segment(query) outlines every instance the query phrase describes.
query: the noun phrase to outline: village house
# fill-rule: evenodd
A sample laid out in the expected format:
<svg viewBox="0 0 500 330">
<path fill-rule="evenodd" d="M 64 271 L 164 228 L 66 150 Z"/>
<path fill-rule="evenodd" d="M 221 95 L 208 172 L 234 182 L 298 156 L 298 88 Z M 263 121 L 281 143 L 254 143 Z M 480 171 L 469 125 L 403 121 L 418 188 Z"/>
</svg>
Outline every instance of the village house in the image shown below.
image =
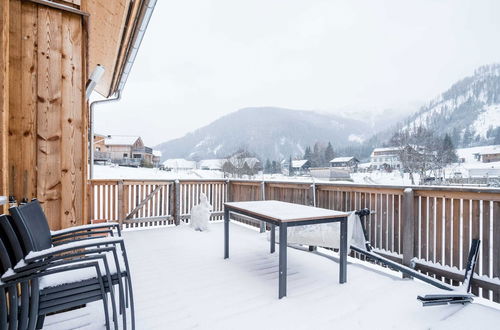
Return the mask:
<svg viewBox="0 0 500 330">
<path fill-rule="evenodd" d="M 176 159 L 168 159 L 162 163 L 165 170 L 174 171 L 183 171 L 192 170 L 197 168 L 197 165 L 195 161 L 190 161 L 185 159 L 180 158 Z"/>
<path fill-rule="evenodd" d="M 372 152 L 370 158 L 370 164 L 371 168 L 376 169 L 385 169 L 383 168 L 399 169 L 401 166 L 399 155 L 400 151 L 398 147 L 389 147 L 385 148 L 375 148 Z"/>
<path fill-rule="evenodd" d="M 484 147 L 484 152 L 483 150 L 480 154 L 480 158 L 483 163 L 498 162 L 500 161 L 500 145 L 496 145 L 492 146 Z"/>
<path fill-rule="evenodd" d="M 352 171 L 352 172 L 356 172 L 359 162 L 359 160 L 354 157 L 339 157 L 332 159 L 330 162 L 330 167 L 341 168 L 346 168 Z"/>
<path fill-rule="evenodd" d="M 142 167 L 158 167 L 162 153 L 144 145 L 142 138 L 137 136 L 107 135 L 94 134 L 94 163 L 109 162 L 122 166 Z"/>
<path fill-rule="evenodd" d="M 310 163 L 310 161 L 305 159 L 300 159 L 302 160 L 292 160 L 292 166 L 291 166 L 295 174 L 300 175 L 304 174 L 309 173 Z"/>
</svg>

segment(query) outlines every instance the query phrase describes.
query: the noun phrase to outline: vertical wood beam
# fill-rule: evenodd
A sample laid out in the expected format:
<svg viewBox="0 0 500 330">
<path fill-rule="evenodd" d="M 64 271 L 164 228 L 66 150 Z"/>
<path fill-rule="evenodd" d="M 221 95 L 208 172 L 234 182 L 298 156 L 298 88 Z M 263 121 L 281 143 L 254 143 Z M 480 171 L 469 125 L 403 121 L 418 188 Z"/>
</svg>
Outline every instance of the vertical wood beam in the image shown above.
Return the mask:
<svg viewBox="0 0 500 330">
<path fill-rule="evenodd" d="M 51 229 L 59 229 L 62 225 L 60 217 L 61 203 L 61 156 L 62 114 L 61 67 L 62 51 L 61 46 L 62 12 L 41 6 L 38 9 L 39 30 L 38 37 L 38 85 L 37 130 L 38 141 L 37 160 L 38 169 L 37 178 L 37 194 L 44 207 Z"/>
<path fill-rule="evenodd" d="M 0 4 L 0 195 L 8 196 L 9 192 L 9 175 L 8 154 L 9 150 L 8 140 L 9 98 L 9 41 L 10 1 L 1 1 Z M 5 213 L 8 206 L 0 206 L 0 213 Z"/>
<path fill-rule="evenodd" d="M 176 226 L 180 225 L 180 221 L 181 221 L 180 217 L 181 213 L 180 206 L 180 197 L 181 199 L 180 190 L 180 183 L 177 179 L 174 184 L 175 188 L 174 189 L 174 195 L 171 197 L 174 197 L 174 206 L 175 204 L 174 213 L 174 221 Z"/>
<path fill-rule="evenodd" d="M 82 224 L 85 193 L 85 179 L 82 174 L 87 161 L 83 157 L 81 145 L 85 143 L 85 131 L 83 131 L 83 117 L 85 113 L 83 106 L 82 72 L 83 62 L 81 49 L 82 45 L 82 29 L 81 18 L 77 15 L 63 13 L 62 19 L 61 80 L 61 117 L 61 209 L 60 213 L 61 221 L 61 227 L 65 228 Z"/>
<path fill-rule="evenodd" d="M 10 1 L 2 1 L 0 4 L 0 195 L 8 196 L 9 192 L 9 183 L 8 146 L 8 137 L 9 101 L 9 45 Z M 5 213 L 8 206 L 0 206 L 0 212 Z"/>
<path fill-rule="evenodd" d="M 414 193 L 412 189 L 406 188 L 403 194 L 403 221 L 402 225 L 403 239 L 403 264 L 410 267 L 411 265 L 411 260 L 414 256 L 414 242 L 415 238 L 414 225 L 415 220 L 414 213 Z M 405 278 L 409 276 L 404 275 Z"/>
<path fill-rule="evenodd" d="M 124 185 L 123 180 L 119 180 L 118 183 L 117 199 L 118 219 L 120 224 L 120 228 L 123 228 L 123 220 L 125 219 L 127 210 L 125 208 L 125 202 Z"/>
</svg>

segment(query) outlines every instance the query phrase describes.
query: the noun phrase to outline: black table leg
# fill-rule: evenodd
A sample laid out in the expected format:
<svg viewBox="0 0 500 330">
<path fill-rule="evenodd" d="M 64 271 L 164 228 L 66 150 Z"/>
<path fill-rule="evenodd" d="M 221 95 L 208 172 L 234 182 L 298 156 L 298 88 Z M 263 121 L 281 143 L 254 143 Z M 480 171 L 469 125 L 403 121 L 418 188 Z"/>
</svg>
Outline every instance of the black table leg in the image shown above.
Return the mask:
<svg viewBox="0 0 500 330">
<path fill-rule="evenodd" d="M 339 283 L 345 283 L 347 279 L 347 273 L 346 275 L 347 265 L 347 226 L 347 218 L 345 218 L 339 222 L 342 224 L 340 225 L 341 229 L 340 238 L 340 262 L 339 279 Z"/>
<path fill-rule="evenodd" d="M 230 258 L 229 257 L 229 210 L 226 208 L 225 207 L 224 214 L 224 259 Z"/>
<path fill-rule="evenodd" d="M 272 224 L 270 226 L 271 233 L 270 231 L 270 253 L 274 253 L 275 251 L 275 226 L 276 225 Z"/>
<path fill-rule="evenodd" d="M 287 280 L 287 224 L 282 222 L 279 226 L 279 299 L 286 296 Z"/>
</svg>

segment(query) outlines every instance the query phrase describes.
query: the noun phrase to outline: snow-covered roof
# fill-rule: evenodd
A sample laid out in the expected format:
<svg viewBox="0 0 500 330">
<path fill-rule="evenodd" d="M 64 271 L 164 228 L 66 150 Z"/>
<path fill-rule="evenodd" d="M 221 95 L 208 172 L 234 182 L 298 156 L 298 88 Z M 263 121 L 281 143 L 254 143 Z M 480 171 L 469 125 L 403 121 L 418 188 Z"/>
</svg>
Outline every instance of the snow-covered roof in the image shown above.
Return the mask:
<svg viewBox="0 0 500 330">
<path fill-rule="evenodd" d="M 178 169 L 195 169 L 196 167 L 196 162 L 187 160 L 185 159 L 167 159 L 167 160 L 163 162 L 163 164 L 165 168 Z"/>
<path fill-rule="evenodd" d="M 201 160 L 199 163 L 200 168 L 205 168 L 217 170 L 222 168 L 222 166 L 226 160 L 224 159 L 204 159 L 206 160 Z"/>
<path fill-rule="evenodd" d="M 496 154 L 500 153 L 500 145 L 493 145 L 489 146 L 486 146 L 482 147 L 483 149 L 480 153 L 481 155 L 490 154 Z"/>
<path fill-rule="evenodd" d="M 108 136 L 105 140 L 105 144 L 108 145 L 132 145 L 141 137 L 137 136 L 133 136 L 115 135 L 111 135 L 113 136 Z"/>
<path fill-rule="evenodd" d="M 309 160 L 292 160 L 292 167 L 295 168 L 300 168 L 304 166 L 308 161 Z"/>
<path fill-rule="evenodd" d="M 354 157 L 338 157 L 333 159 L 329 162 L 332 163 L 348 162 L 354 159 L 356 158 Z"/>
<path fill-rule="evenodd" d="M 493 145 L 489 146 L 485 146 L 466 148 L 460 148 L 456 150 L 459 158 L 463 158 L 466 162 L 476 162 L 480 159 L 476 159 L 475 155 L 480 155 L 494 153 L 499 153 L 500 151 L 500 145 Z"/>
<path fill-rule="evenodd" d="M 154 156 L 159 157 L 163 156 L 162 155 L 162 152 L 158 150 L 153 150 L 153 152 L 152 152 Z"/>
<path fill-rule="evenodd" d="M 381 152 L 394 151 L 398 151 L 401 149 L 398 147 L 386 147 L 382 148 L 374 148 L 373 152 L 371 153 L 376 152 Z"/>
<path fill-rule="evenodd" d="M 235 166 L 239 166 L 244 164 L 245 163 L 251 168 L 253 168 L 256 164 L 260 162 L 257 158 L 253 157 L 249 157 L 243 158 L 232 157 L 231 159 L 230 157 L 230 162 Z M 224 164 L 226 160 L 223 160 L 223 162 Z"/>
</svg>

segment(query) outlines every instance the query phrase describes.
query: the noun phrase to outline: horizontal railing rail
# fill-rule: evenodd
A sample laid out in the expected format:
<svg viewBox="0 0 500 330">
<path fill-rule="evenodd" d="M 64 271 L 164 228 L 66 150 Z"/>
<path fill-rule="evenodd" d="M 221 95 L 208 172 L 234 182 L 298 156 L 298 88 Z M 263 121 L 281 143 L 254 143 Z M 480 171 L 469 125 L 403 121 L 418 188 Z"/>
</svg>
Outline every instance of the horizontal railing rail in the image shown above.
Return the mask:
<svg viewBox="0 0 500 330">
<path fill-rule="evenodd" d="M 278 200 L 344 211 L 351 211 L 367 207 L 375 212 L 365 219 L 365 226 L 372 246 L 392 259 L 417 269 L 431 276 L 458 286 L 466 263 L 471 240 L 477 238 L 481 239 L 481 247 L 476 270 L 479 276 L 473 282 L 473 293 L 500 303 L 500 189 L 484 187 L 420 186 L 370 185 L 349 183 L 290 181 L 271 181 L 224 179 L 197 179 L 190 180 L 91 180 L 90 185 L 90 219 L 103 219 L 120 222 L 124 227 L 143 227 L 172 225 L 190 221 L 190 209 L 198 203 L 200 193 L 204 193 L 213 207 L 211 220 L 215 221 L 223 219 L 223 206 L 226 201 Z M 258 221 L 243 216 L 234 219 L 255 226 L 261 225 Z"/>
</svg>

